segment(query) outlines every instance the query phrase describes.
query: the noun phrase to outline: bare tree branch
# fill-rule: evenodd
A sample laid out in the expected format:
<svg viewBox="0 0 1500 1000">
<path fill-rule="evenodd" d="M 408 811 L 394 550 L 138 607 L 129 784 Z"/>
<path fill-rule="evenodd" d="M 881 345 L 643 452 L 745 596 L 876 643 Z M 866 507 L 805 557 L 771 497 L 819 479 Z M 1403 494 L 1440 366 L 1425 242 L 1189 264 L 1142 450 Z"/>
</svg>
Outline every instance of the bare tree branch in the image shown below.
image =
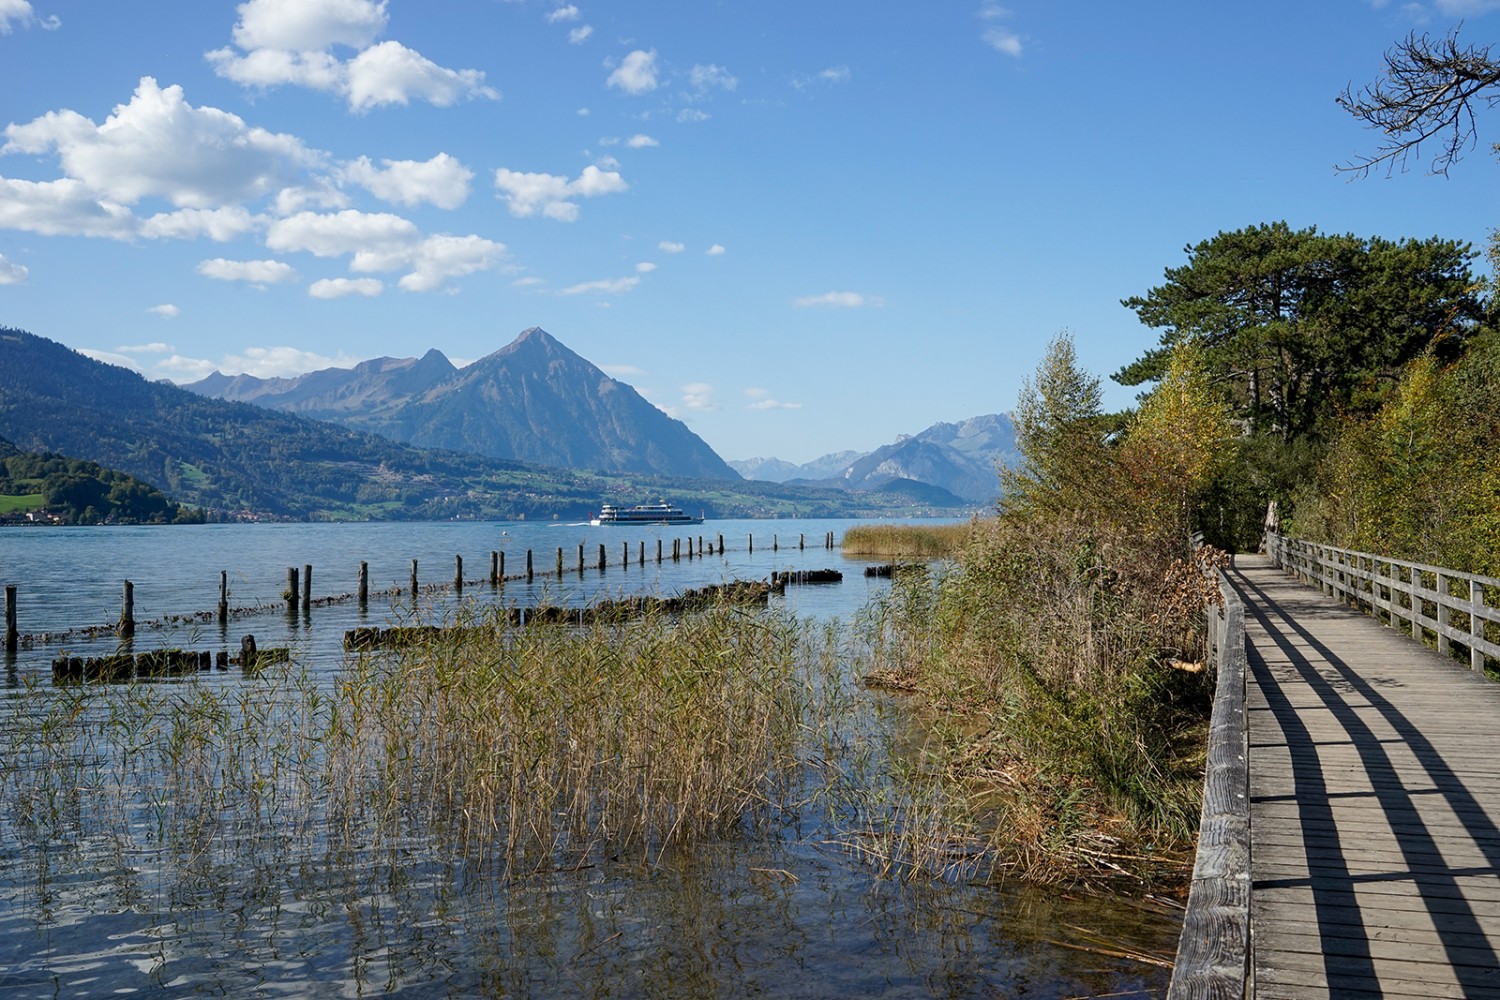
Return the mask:
<svg viewBox="0 0 1500 1000">
<path fill-rule="evenodd" d="M 1364 176 L 1383 163 L 1388 175 L 1396 169 L 1405 170 L 1410 157 L 1420 154 L 1421 143 L 1433 139 L 1441 145 L 1431 161 L 1430 172 L 1447 176 L 1449 168 L 1477 144 L 1476 105 L 1491 106 L 1500 101 L 1500 94 L 1483 93 L 1500 82 L 1500 63 L 1490 57 L 1490 46 L 1459 46 L 1458 26 L 1441 39 L 1413 33 L 1386 53 L 1384 76 L 1357 92 L 1347 87 L 1336 99 L 1339 105 L 1363 123 L 1384 133 L 1385 139 L 1376 153 L 1336 168 Z"/>
</svg>

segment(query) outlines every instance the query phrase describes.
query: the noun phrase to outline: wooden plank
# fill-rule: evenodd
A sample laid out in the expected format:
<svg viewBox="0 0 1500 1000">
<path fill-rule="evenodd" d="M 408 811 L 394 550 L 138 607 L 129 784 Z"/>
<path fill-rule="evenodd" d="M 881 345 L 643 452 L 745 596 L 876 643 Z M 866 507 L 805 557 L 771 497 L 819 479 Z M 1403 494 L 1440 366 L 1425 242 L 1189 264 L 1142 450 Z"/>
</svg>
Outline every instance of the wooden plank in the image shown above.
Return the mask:
<svg viewBox="0 0 1500 1000">
<path fill-rule="evenodd" d="M 1233 576 L 1247 605 L 1247 640 L 1251 661 L 1246 714 L 1249 733 L 1253 886 L 1252 909 L 1257 996 L 1500 997 L 1500 759 L 1491 751 L 1500 722 L 1500 689 L 1452 661 L 1286 577 L 1263 560 L 1237 557 Z M 1417 590 L 1420 617 L 1430 618 L 1434 595 L 1419 581 L 1426 568 L 1392 569 L 1392 595 Z M 1396 563 L 1349 558 L 1337 571 L 1354 579 Z"/>
</svg>

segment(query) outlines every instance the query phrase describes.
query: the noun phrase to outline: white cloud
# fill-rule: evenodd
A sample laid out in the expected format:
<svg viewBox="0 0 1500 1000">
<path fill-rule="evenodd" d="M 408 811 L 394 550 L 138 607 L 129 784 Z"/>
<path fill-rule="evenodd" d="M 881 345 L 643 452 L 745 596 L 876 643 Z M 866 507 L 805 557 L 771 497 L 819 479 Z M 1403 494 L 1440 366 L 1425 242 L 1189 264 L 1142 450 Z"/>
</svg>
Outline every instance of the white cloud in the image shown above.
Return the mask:
<svg viewBox="0 0 1500 1000">
<path fill-rule="evenodd" d="M 499 92 L 485 85 L 483 72 L 475 70 L 456 71 L 441 67 L 395 41 L 386 41 L 363 51 L 349 64 L 348 97 L 351 109 L 362 111 L 380 105 L 397 104 L 406 105 L 413 96 L 421 98 L 436 106 L 448 107 L 465 98 L 481 97 L 499 99 Z"/>
<path fill-rule="evenodd" d="M 680 123 L 699 123 L 711 119 L 710 115 L 696 108 L 684 108 L 678 114 L 676 120 Z"/>
<path fill-rule="evenodd" d="M 699 91 L 706 91 L 716 87 L 731 91 L 735 90 L 738 85 L 738 80 L 724 68 L 714 64 L 704 65 L 699 64 L 692 67 L 689 77 L 692 86 Z"/>
<path fill-rule="evenodd" d="M 7 260 L 4 255 L 0 253 L 0 285 L 22 284 L 28 280 L 29 270 L 24 266 Z"/>
<path fill-rule="evenodd" d="M 385 0 L 248 0 L 238 6 L 239 21 L 233 30 L 233 40 L 244 50 L 318 51 L 340 45 L 358 50 L 369 46 L 385 30 L 387 20 Z"/>
<path fill-rule="evenodd" d="M 166 303 L 150 307 L 146 311 L 151 314 L 159 316 L 166 319 L 175 319 L 180 315 L 181 311 L 179 307 L 174 304 Z M 123 348 L 120 350 L 125 350 L 128 348 Z"/>
<path fill-rule="evenodd" d="M 635 265 L 636 272 L 643 274 L 649 273 L 657 269 L 658 265 L 651 262 L 640 262 Z"/>
<path fill-rule="evenodd" d="M 388 25 L 385 0 L 249 0 L 238 7 L 240 18 L 231 35 L 237 48 L 224 47 L 205 54 L 217 74 L 245 86 L 265 87 L 296 85 L 344 95 L 351 110 L 364 111 L 381 105 L 406 104 L 414 97 L 438 106 L 449 106 L 460 100 L 478 98 L 499 99 L 499 92 L 484 83 L 485 74 L 477 70 L 454 70 L 442 67 L 396 41 L 376 41 Z M 341 61 L 331 50 L 339 46 L 357 52 L 349 61 Z"/>
<path fill-rule="evenodd" d="M 626 145 L 630 148 L 635 149 L 654 147 L 659 147 L 659 141 L 649 135 L 641 134 L 636 134 L 626 141 Z"/>
<path fill-rule="evenodd" d="M 715 243 L 705 251 L 705 255 L 710 256 L 721 256 L 728 252 L 723 245 Z"/>
<path fill-rule="evenodd" d="M 125 355 L 117 353 L 88 348 L 78 348 L 78 353 L 100 362 L 125 368 L 137 372 L 141 372 L 141 366 L 136 360 Z"/>
<path fill-rule="evenodd" d="M 0 228 L 20 230 L 46 236 L 65 235 L 130 239 L 138 227 L 128 208 L 117 203 L 99 200 L 82 182 L 71 179 L 37 182 L 0 177 Z"/>
<path fill-rule="evenodd" d="M 227 281 L 242 281 L 260 286 L 299 281 L 299 276 L 295 268 L 281 261 L 267 260 L 236 261 L 223 258 L 214 258 L 200 262 L 196 269 L 197 274 L 216 280 Z"/>
<path fill-rule="evenodd" d="M 308 293 L 310 297 L 326 300 L 335 299 L 353 295 L 368 297 L 378 296 L 383 290 L 383 283 L 377 279 L 371 278 L 352 279 L 348 278 L 320 279 L 309 286 Z"/>
<path fill-rule="evenodd" d="M 407 206 L 428 202 L 444 209 L 457 209 L 467 199 L 474 174 L 459 161 L 445 153 L 441 153 L 426 161 L 382 160 L 383 168 L 376 168 L 368 157 L 361 157 L 343 166 L 338 173 L 342 178 L 364 188 L 383 200 Z"/>
<path fill-rule="evenodd" d="M 668 241 L 663 241 L 658 244 L 658 249 L 669 254 L 675 254 L 683 252 L 686 248 L 684 244 L 678 242 Z"/>
<path fill-rule="evenodd" d="M 883 305 L 883 301 L 878 297 L 867 296 L 854 292 L 832 291 L 818 295 L 806 296 L 793 300 L 794 305 L 801 308 L 815 307 L 857 308 Z"/>
<path fill-rule="evenodd" d="M 473 235 L 465 236 L 437 235 L 426 238 L 417 249 L 411 262 L 412 270 L 398 281 L 399 287 L 407 291 L 425 292 L 441 290 L 449 278 L 492 269 L 504 258 L 507 249 L 504 245 Z"/>
<path fill-rule="evenodd" d="M 803 408 L 801 403 L 789 403 L 781 402 L 773 398 L 767 397 L 755 401 L 747 405 L 747 409 L 758 410 L 774 410 L 779 409 L 794 410 Z"/>
<path fill-rule="evenodd" d="M 352 368 L 363 359 L 352 357 L 341 352 L 336 357 L 329 357 L 287 346 L 246 348 L 243 353 L 226 355 L 217 366 L 220 371 L 230 374 L 243 373 L 263 378 L 290 376 L 327 368 Z"/>
<path fill-rule="evenodd" d="M 176 348 L 172 345 L 162 342 L 153 342 L 148 344 L 138 345 L 128 345 L 117 347 L 116 350 L 123 353 L 138 354 L 170 354 L 175 352 Z M 170 310 L 174 316 L 181 312 L 174 306 L 159 306 L 147 311 L 154 312 L 162 310 Z"/>
<path fill-rule="evenodd" d="M 1473 16 L 1479 16 L 1500 9 L 1500 0 L 1435 0 L 1435 7 L 1446 15 L 1461 18 Z"/>
<path fill-rule="evenodd" d="M 320 161 L 322 155 L 309 150 L 295 137 L 250 127 L 238 116 L 218 109 L 187 105 L 180 86 L 161 88 L 153 78 L 143 77 L 128 104 L 118 106 L 102 126 L 71 110 L 51 112 L 26 124 L 7 125 L 0 153 L 57 154 L 63 173 L 105 204 L 131 205 L 147 197 L 160 197 L 181 208 L 215 208 L 242 203 L 274 192 Z"/>
<path fill-rule="evenodd" d="M 548 23 L 576 22 L 580 19 L 581 13 L 578 7 L 572 3 L 555 8 L 545 16 Z"/>
<path fill-rule="evenodd" d="M 26 28 L 37 26 L 47 30 L 56 30 L 62 24 L 56 16 L 50 16 L 44 19 L 38 18 L 28 0 L 0 0 L 0 35 L 10 35 L 15 27 Z"/>
<path fill-rule="evenodd" d="M 564 288 L 560 294 L 572 296 L 593 293 L 599 293 L 607 295 L 614 295 L 626 293 L 632 290 L 640 283 L 638 275 L 615 279 L 605 279 L 586 282 Z"/>
<path fill-rule="evenodd" d="M 708 411 L 718 409 L 713 397 L 714 390 L 712 385 L 707 383 L 691 383 L 681 387 L 681 404 L 688 411 Z"/>
<path fill-rule="evenodd" d="M 978 11 L 978 16 L 986 26 L 981 33 L 982 41 L 998 52 L 1013 57 L 1020 57 L 1024 51 L 1021 37 L 1001 22 L 1011 17 L 1011 11 L 993 2 L 985 2 Z"/>
<path fill-rule="evenodd" d="M 624 59 L 611 73 L 607 79 L 606 86 L 619 88 L 628 94 L 636 95 L 655 90 L 658 86 L 656 60 L 658 54 L 654 51 L 635 50 L 628 54 Z"/>
<path fill-rule="evenodd" d="M 644 370 L 636 366 L 627 364 L 619 364 L 617 365 L 599 365 L 600 369 L 611 376 L 620 379 L 628 377 L 637 377 L 647 374 Z"/>
<path fill-rule="evenodd" d="M 825 69 L 816 75 L 818 80 L 825 82 L 839 84 L 847 83 L 851 78 L 850 68 L 846 65 L 840 65 Z"/>
<path fill-rule="evenodd" d="M 398 262 L 407 258 L 420 239 L 417 227 L 407 219 L 388 213 L 366 213 L 351 209 L 331 214 L 304 212 L 270 223 L 265 242 L 267 247 L 278 252 L 309 252 L 320 257 L 334 257 L 352 253 L 366 262 L 394 257 Z M 390 268 L 356 266 L 356 270 L 378 270 Z"/>
<path fill-rule="evenodd" d="M 581 44 L 589 38 L 593 33 L 594 29 L 589 25 L 583 25 L 569 31 L 568 38 L 570 43 L 576 45 Z"/>
<path fill-rule="evenodd" d="M 252 214 L 240 206 L 217 209 L 182 209 L 169 213 L 159 213 L 143 220 L 139 228 L 140 235 L 149 238 L 193 239 L 202 236 L 217 242 L 226 242 L 240 237 L 254 230 L 259 223 Z"/>
<path fill-rule="evenodd" d="M 618 172 L 604 171 L 592 165 L 585 168 L 577 179 L 570 181 L 564 176 L 521 172 L 500 168 L 495 172 L 495 185 L 505 199 L 512 215 L 527 218 L 540 212 L 544 217 L 573 222 L 578 216 L 578 205 L 569 199 L 577 197 L 593 197 L 627 190 L 628 186 Z"/>
</svg>

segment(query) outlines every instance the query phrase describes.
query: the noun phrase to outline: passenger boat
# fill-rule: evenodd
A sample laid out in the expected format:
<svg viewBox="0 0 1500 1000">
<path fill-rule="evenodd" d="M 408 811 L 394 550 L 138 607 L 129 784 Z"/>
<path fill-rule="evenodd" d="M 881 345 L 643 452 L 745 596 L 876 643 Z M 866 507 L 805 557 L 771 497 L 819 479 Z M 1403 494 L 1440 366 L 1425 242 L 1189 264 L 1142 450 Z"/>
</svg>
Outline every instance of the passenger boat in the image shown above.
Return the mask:
<svg viewBox="0 0 1500 1000">
<path fill-rule="evenodd" d="M 624 508 L 609 504 L 602 505 L 598 515 L 590 519 L 590 525 L 656 525 L 695 524 L 704 522 L 704 515 L 694 516 L 686 513 L 679 508 L 663 501 L 655 504 L 645 504 Z"/>
</svg>

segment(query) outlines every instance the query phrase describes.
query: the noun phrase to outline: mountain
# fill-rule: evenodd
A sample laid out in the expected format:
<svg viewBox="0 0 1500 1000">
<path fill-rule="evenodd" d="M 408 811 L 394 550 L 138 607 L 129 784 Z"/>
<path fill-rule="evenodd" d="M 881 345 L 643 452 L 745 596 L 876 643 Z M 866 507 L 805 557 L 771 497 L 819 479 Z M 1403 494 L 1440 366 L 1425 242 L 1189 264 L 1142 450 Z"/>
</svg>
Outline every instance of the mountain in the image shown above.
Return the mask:
<svg viewBox="0 0 1500 1000">
<path fill-rule="evenodd" d="M 842 451 L 823 456 L 810 462 L 799 465 L 775 458 L 755 458 L 744 460 L 730 460 L 728 464 L 746 479 L 774 482 L 786 482 L 792 480 L 822 480 L 834 477 L 865 454 L 857 451 Z"/>
<path fill-rule="evenodd" d="M 746 477 L 802 486 L 833 486 L 862 491 L 879 490 L 887 484 L 905 482 L 927 484 L 940 490 L 931 499 L 938 499 L 946 492 L 970 503 L 989 503 L 998 494 L 997 464 L 1010 465 L 1018 459 L 1011 419 L 1004 414 L 978 416 L 958 423 L 937 423 L 916 435 L 899 437 L 897 441 L 869 453 L 840 452 L 798 467 L 771 457 L 729 463 Z"/>
<path fill-rule="evenodd" d="M 288 379 L 229 378 L 218 373 L 184 388 L 209 396 L 255 404 L 334 422 L 420 447 L 445 449 L 564 468 L 705 478 L 739 479 L 739 475 L 682 422 L 667 416 L 625 383 L 612 378 L 538 327 L 523 331 L 514 342 L 460 370 L 433 349 L 419 359 L 380 358 L 349 369 L 327 369 Z"/>
<path fill-rule="evenodd" d="M 670 497 L 684 507 L 704 510 L 712 517 L 828 517 L 951 514 L 953 510 L 902 494 L 853 493 L 829 488 L 801 488 L 723 478 L 688 479 L 618 473 L 583 473 L 447 451 L 420 449 L 340 426 L 244 403 L 212 399 L 169 384 L 149 382 L 133 371 L 96 361 L 51 340 L 19 330 L 0 328 L 0 435 L 22 451 L 56 452 L 119 470 L 160 490 L 176 502 L 209 509 L 211 517 L 309 519 L 581 518 L 605 499 L 626 505 Z"/>
</svg>

